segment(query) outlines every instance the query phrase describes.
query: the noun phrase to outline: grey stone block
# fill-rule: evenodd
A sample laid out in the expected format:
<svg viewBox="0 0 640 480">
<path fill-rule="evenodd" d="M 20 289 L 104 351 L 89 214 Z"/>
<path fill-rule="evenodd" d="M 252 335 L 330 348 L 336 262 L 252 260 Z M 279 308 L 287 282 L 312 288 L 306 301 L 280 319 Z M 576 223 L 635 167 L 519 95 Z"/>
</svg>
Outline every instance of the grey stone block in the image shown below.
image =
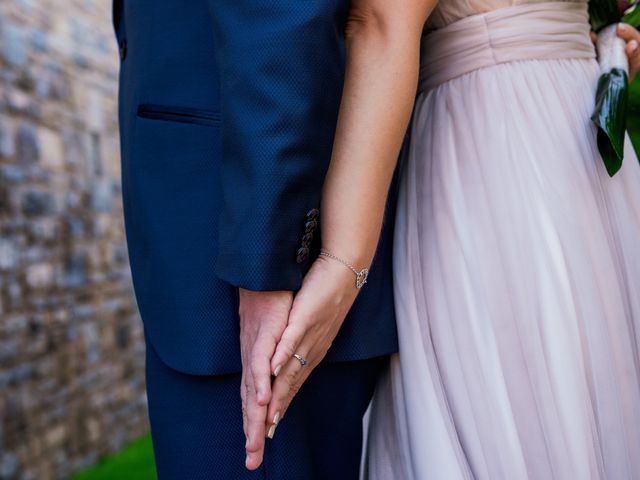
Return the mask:
<svg viewBox="0 0 640 480">
<path fill-rule="evenodd" d="M 18 162 L 22 164 L 27 165 L 37 162 L 40 157 L 40 148 L 36 128 L 30 124 L 26 123 L 19 126 L 17 130 L 15 143 L 16 147 L 16 154 Z"/>
<path fill-rule="evenodd" d="M 0 26 L 0 37 L 2 40 L 0 43 L 0 51 L 3 58 L 7 63 L 16 66 L 22 66 L 26 64 L 28 57 L 28 51 L 25 39 L 25 33 L 24 29 L 4 21 Z"/>
</svg>

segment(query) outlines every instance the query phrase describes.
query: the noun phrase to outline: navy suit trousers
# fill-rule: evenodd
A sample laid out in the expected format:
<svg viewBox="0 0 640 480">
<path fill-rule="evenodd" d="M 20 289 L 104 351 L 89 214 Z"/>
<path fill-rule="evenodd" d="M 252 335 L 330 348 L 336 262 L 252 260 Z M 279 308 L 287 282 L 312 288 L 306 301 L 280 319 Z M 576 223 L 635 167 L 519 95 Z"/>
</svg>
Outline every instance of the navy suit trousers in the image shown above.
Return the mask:
<svg viewBox="0 0 640 480">
<path fill-rule="evenodd" d="M 315 370 L 299 392 L 277 429 L 273 440 L 267 440 L 264 463 L 256 472 L 250 472 L 244 467 L 245 456 L 240 393 L 241 374 L 206 376 L 189 375 L 170 368 L 161 360 L 151 344 L 147 348 L 147 382 L 151 428 L 159 480 L 358 480 L 362 443 L 362 419 L 374 391 L 377 378 L 387 362 L 388 357 L 357 361 L 322 364 Z"/>
</svg>

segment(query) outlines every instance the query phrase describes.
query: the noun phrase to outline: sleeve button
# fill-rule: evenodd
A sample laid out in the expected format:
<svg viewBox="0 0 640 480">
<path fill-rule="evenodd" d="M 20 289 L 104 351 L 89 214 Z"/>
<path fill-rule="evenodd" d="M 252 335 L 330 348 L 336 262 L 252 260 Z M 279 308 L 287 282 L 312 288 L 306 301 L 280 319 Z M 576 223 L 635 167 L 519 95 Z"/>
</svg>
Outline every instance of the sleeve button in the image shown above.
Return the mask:
<svg viewBox="0 0 640 480">
<path fill-rule="evenodd" d="M 318 225 L 317 221 L 316 220 L 312 220 L 305 223 L 305 234 L 313 233 L 316 229 Z"/>
<path fill-rule="evenodd" d="M 313 236 L 314 237 L 312 233 L 306 233 L 302 238 L 302 245 L 305 247 L 309 247 L 311 244 L 313 240 Z"/>
<path fill-rule="evenodd" d="M 296 259 L 297 263 L 302 263 L 308 259 L 309 255 L 309 250 L 307 247 L 303 247 L 298 250 Z"/>
<path fill-rule="evenodd" d="M 315 209 L 311 209 L 306 215 L 309 220 L 317 220 L 317 219 L 319 216 L 319 210 L 314 208 Z"/>
</svg>

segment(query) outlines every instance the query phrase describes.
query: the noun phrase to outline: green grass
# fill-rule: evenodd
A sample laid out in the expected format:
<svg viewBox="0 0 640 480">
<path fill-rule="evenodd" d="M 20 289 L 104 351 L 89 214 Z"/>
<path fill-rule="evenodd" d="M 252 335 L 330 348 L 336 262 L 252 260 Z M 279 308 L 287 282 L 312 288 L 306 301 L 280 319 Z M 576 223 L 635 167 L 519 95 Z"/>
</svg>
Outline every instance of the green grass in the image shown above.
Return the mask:
<svg viewBox="0 0 640 480">
<path fill-rule="evenodd" d="M 100 463 L 93 467 L 72 477 L 72 480 L 153 480 L 157 478 L 150 434 L 148 434 L 131 443 L 120 452 L 113 456 L 103 459 Z"/>
</svg>

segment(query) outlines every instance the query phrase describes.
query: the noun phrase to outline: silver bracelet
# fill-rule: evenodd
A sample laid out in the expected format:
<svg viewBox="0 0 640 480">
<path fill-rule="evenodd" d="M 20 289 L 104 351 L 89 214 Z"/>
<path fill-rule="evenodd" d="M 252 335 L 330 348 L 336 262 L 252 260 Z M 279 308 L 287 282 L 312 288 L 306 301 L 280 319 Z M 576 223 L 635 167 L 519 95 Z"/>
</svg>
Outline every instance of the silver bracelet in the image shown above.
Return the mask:
<svg viewBox="0 0 640 480">
<path fill-rule="evenodd" d="M 369 272 L 369 268 L 365 268 L 359 271 L 355 267 L 349 263 L 324 250 L 321 250 L 319 255 L 327 257 L 335 260 L 339 262 L 348 268 L 353 271 L 356 276 L 356 288 L 361 289 L 367 282 Z"/>
</svg>

